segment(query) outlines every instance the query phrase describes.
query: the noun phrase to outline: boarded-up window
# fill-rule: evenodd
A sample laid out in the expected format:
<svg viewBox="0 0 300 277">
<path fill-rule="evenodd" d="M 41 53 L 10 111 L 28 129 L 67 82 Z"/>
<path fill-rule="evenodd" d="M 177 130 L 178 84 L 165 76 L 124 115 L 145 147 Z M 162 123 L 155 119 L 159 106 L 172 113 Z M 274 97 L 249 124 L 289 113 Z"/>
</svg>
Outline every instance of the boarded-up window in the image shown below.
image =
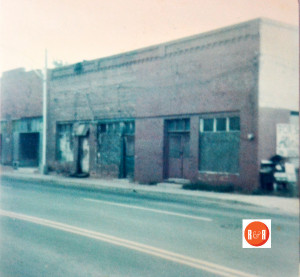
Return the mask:
<svg viewBox="0 0 300 277">
<path fill-rule="evenodd" d="M 214 119 L 204 119 L 203 122 L 203 131 L 207 132 L 212 131 L 213 131 L 214 125 Z"/>
<path fill-rule="evenodd" d="M 58 160 L 62 162 L 72 162 L 74 159 L 73 149 L 72 128 L 72 124 L 58 124 L 57 127 L 57 147 L 56 156 L 57 160 Z"/>
<path fill-rule="evenodd" d="M 127 121 L 123 122 L 112 122 L 102 123 L 98 124 L 98 130 L 97 134 L 98 140 L 98 144 L 97 163 L 104 165 L 119 165 L 123 159 L 122 156 L 124 149 L 123 140 L 125 135 L 133 135 L 135 131 L 135 126 L 134 121 Z M 127 146 L 128 155 L 134 156 L 134 143 Z M 134 135 L 133 138 L 134 141 Z"/>
<path fill-rule="evenodd" d="M 98 157 L 97 162 L 102 164 L 103 165 L 118 165 L 120 164 L 121 154 L 121 135 L 116 133 L 110 132 L 112 133 L 109 132 L 105 133 L 100 133 L 98 136 Z"/>
<path fill-rule="evenodd" d="M 239 162 L 240 130 L 239 117 L 225 117 L 223 118 L 215 118 L 201 119 L 200 122 L 199 151 L 199 171 L 211 172 L 239 173 Z"/>
</svg>

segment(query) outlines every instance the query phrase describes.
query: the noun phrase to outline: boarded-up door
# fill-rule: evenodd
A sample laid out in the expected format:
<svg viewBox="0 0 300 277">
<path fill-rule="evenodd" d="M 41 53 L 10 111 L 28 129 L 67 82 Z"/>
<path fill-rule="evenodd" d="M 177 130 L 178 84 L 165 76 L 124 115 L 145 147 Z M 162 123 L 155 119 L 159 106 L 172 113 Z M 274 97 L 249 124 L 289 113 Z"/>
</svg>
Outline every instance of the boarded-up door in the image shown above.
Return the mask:
<svg viewBox="0 0 300 277">
<path fill-rule="evenodd" d="M 79 136 L 79 150 L 78 148 L 79 154 L 79 167 L 78 169 L 79 173 L 89 173 L 89 151 L 90 151 L 89 147 L 88 136 L 82 137 L 84 136 Z"/>
<path fill-rule="evenodd" d="M 190 140 L 189 133 L 173 133 L 175 134 L 169 133 L 168 138 L 168 177 L 171 178 L 186 178 L 187 174 L 189 158 L 189 150 L 190 146 L 189 142 Z"/>
</svg>

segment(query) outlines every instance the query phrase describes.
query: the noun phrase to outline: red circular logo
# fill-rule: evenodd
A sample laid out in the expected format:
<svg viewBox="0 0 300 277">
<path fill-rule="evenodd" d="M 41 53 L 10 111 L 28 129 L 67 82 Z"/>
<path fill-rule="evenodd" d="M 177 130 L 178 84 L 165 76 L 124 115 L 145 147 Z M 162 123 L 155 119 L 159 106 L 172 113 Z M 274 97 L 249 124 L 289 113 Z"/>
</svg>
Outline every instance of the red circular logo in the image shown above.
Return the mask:
<svg viewBox="0 0 300 277">
<path fill-rule="evenodd" d="M 254 221 L 247 225 L 244 232 L 244 236 L 247 242 L 251 245 L 256 247 L 264 245 L 268 240 L 269 238 L 269 230 L 267 226 L 263 223 L 259 221 Z"/>
</svg>

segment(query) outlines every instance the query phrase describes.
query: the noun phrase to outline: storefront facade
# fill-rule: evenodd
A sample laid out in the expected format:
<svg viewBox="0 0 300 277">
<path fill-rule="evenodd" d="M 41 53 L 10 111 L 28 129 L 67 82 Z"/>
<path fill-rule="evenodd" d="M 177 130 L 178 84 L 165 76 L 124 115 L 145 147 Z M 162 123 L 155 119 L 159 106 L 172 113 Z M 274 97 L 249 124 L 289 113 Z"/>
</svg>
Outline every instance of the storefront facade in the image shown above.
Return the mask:
<svg viewBox="0 0 300 277">
<path fill-rule="evenodd" d="M 297 33 L 294 28 L 271 21 L 258 19 L 211 32 L 110 57 L 81 63 L 52 70 L 49 83 L 49 111 L 47 157 L 49 169 L 72 173 L 85 173 L 92 176 L 102 177 L 131 178 L 140 183 L 155 183 L 170 179 L 187 179 L 193 182 L 202 182 L 216 186 L 233 185 L 235 189 L 249 192 L 258 188 L 260 160 L 276 153 L 276 145 L 268 147 L 268 141 L 263 141 L 267 127 L 273 130 L 277 123 L 288 123 L 289 119 L 281 114 L 285 113 L 289 114 L 292 107 L 287 103 L 281 107 L 279 102 L 268 101 L 270 88 L 268 72 L 275 61 L 268 57 L 268 53 L 274 54 L 276 60 L 283 60 L 290 64 L 290 69 L 277 78 L 281 90 L 288 89 L 291 97 L 297 102 L 297 70 L 294 62 L 281 55 L 280 49 L 274 50 L 267 38 L 269 29 L 286 35 L 285 49 L 289 49 L 292 56 L 297 57 Z M 270 123 L 267 109 L 284 111 Z M 289 80 L 289 87 L 285 88 L 286 80 Z M 275 96 L 281 98 L 279 91 Z"/>
</svg>

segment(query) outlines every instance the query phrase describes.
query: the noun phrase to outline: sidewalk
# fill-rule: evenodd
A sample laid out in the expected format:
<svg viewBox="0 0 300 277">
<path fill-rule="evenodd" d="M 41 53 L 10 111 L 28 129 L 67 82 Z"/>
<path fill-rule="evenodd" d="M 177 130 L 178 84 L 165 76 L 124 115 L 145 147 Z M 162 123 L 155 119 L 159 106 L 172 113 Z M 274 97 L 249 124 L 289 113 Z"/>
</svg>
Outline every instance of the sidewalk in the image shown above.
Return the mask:
<svg viewBox="0 0 300 277">
<path fill-rule="evenodd" d="M 122 193 L 132 191 L 144 195 L 165 197 L 165 198 L 170 199 L 175 198 L 199 200 L 203 199 L 215 201 L 222 201 L 246 205 L 251 205 L 265 207 L 274 211 L 292 215 L 299 215 L 299 199 L 274 196 L 258 195 L 246 195 L 235 193 L 224 193 L 201 191 L 197 191 L 183 190 L 181 185 L 166 183 L 160 183 L 156 185 L 142 185 L 131 182 L 126 179 L 104 179 L 82 178 L 74 178 L 55 175 L 42 175 L 31 169 L 6 170 L 2 168 L 1 176 L 2 178 L 30 181 L 37 181 L 41 183 L 45 183 L 65 187 L 69 187 L 83 189 L 89 189 L 103 191 L 120 192 Z"/>
</svg>

